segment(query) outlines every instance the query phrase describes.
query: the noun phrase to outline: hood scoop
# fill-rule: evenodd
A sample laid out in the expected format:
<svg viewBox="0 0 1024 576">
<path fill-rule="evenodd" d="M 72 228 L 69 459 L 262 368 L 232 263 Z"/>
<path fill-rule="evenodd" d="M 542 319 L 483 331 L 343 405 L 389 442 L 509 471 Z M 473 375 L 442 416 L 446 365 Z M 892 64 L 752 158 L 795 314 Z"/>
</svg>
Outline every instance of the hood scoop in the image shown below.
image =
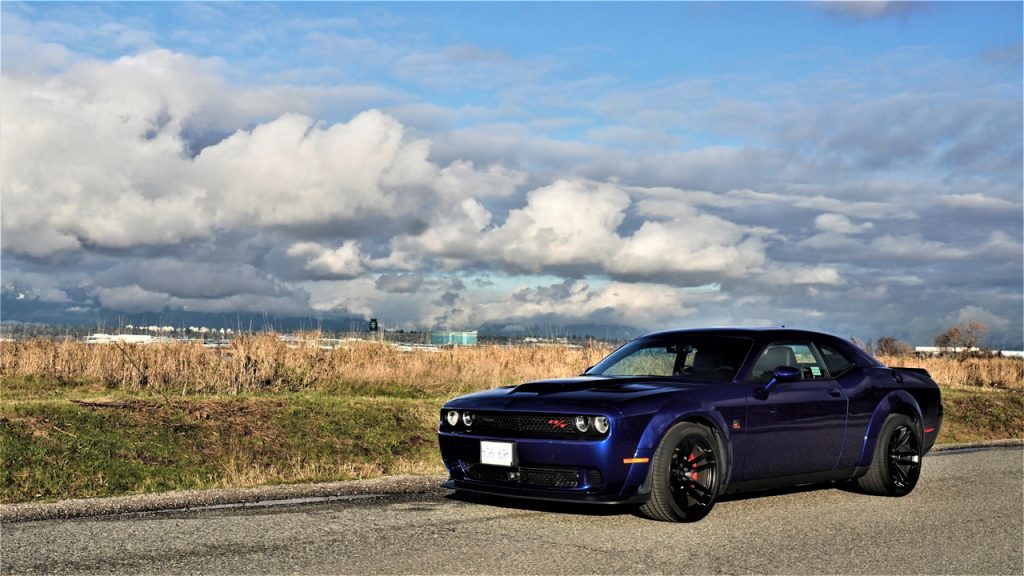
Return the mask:
<svg viewBox="0 0 1024 576">
<path fill-rule="evenodd" d="M 654 389 L 658 387 L 640 383 L 633 379 L 612 378 L 601 376 L 583 376 L 579 377 L 529 382 L 512 388 L 510 394 L 523 393 L 548 394 L 594 390 L 605 392 L 637 392 Z"/>
<path fill-rule="evenodd" d="M 530 382 L 519 385 L 512 389 L 511 393 L 528 393 L 545 394 L 588 390 L 610 384 L 609 379 L 604 377 L 582 376 L 583 377 L 558 379 Z"/>
</svg>

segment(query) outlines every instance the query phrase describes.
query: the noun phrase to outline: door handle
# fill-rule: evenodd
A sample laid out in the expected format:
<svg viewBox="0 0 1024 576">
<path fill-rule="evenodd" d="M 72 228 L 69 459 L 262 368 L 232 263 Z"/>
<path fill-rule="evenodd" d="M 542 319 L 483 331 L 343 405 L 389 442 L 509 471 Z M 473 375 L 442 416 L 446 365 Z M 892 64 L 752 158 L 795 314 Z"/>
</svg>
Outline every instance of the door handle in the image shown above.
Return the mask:
<svg viewBox="0 0 1024 576">
<path fill-rule="evenodd" d="M 841 390 L 837 388 L 834 388 L 830 390 L 829 391 L 830 396 L 837 397 L 841 396 Z"/>
</svg>

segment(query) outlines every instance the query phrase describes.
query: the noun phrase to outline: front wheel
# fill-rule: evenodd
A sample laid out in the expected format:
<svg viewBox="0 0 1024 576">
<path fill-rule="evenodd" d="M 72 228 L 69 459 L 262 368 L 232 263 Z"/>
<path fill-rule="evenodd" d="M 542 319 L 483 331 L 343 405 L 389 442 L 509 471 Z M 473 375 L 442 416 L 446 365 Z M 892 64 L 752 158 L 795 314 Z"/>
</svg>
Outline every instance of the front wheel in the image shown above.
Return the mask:
<svg viewBox="0 0 1024 576">
<path fill-rule="evenodd" d="M 917 426 L 911 418 L 902 414 L 892 414 L 885 420 L 878 437 L 871 465 L 867 473 L 857 480 L 859 487 L 869 493 L 890 496 L 904 496 L 913 490 L 919 478 L 921 469 L 921 441 Z"/>
<path fill-rule="evenodd" d="M 715 436 L 708 428 L 692 423 L 684 422 L 675 425 L 668 430 L 655 452 L 651 468 L 652 479 L 650 499 L 640 509 L 643 514 L 653 519 L 665 521 L 698 521 L 711 511 L 719 492 L 723 468 Z"/>
</svg>

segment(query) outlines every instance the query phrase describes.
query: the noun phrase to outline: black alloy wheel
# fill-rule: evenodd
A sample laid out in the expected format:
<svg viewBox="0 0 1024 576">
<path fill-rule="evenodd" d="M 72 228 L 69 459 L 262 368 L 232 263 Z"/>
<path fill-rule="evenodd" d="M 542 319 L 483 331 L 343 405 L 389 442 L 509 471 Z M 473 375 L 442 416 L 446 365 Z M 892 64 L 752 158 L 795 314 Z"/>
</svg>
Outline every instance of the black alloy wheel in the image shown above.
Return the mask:
<svg viewBox="0 0 1024 576">
<path fill-rule="evenodd" d="M 717 438 L 709 428 L 690 422 L 682 422 L 673 426 L 665 433 L 651 461 L 651 498 L 639 508 L 643 514 L 653 519 L 665 521 L 697 521 L 707 515 L 714 505 L 720 490 L 723 467 Z"/>
<path fill-rule="evenodd" d="M 888 447 L 890 480 L 893 486 L 899 491 L 906 490 L 907 492 L 914 487 L 920 474 L 921 462 L 920 446 L 916 435 L 910 426 L 903 424 L 896 427 L 891 436 Z"/>
<path fill-rule="evenodd" d="M 864 475 L 857 479 L 858 486 L 867 493 L 897 497 L 909 494 L 917 484 L 921 473 L 922 458 L 921 449 L 922 443 L 918 424 L 909 416 L 902 414 L 890 414 L 884 422 L 879 433 L 870 467 Z"/>
<path fill-rule="evenodd" d="M 711 505 L 715 496 L 713 488 L 717 479 L 717 461 L 712 447 L 703 439 L 694 434 L 683 439 L 674 449 L 671 462 L 671 492 L 676 503 L 680 508 L 689 512 Z"/>
</svg>

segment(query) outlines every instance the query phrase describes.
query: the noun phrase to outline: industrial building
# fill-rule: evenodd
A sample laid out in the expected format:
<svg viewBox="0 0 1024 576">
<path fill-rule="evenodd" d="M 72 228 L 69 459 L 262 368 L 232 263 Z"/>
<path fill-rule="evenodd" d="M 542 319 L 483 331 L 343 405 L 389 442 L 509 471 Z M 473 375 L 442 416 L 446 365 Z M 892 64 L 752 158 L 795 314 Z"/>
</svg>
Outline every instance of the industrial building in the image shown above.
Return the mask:
<svg viewBox="0 0 1024 576">
<path fill-rule="evenodd" d="M 478 342 L 478 338 L 477 331 L 433 331 L 430 335 L 431 344 L 437 346 L 475 346 Z"/>
</svg>

